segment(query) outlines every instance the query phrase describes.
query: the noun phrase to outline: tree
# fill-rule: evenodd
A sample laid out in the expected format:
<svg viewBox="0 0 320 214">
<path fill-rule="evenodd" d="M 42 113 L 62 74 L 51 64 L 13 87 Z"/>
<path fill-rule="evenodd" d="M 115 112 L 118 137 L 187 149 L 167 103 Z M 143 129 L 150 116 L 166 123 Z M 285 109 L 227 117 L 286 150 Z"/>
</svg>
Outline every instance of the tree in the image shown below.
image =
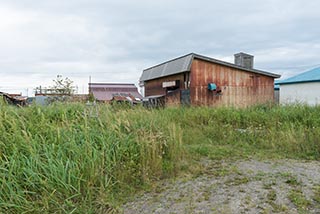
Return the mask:
<svg viewBox="0 0 320 214">
<path fill-rule="evenodd" d="M 75 90 L 75 87 L 73 85 L 73 81 L 68 78 L 69 77 L 63 78 L 62 75 L 57 75 L 57 77 L 54 81 L 53 79 L 54 85 L 50 87 L 52 93 L 67 95 L 71 95 L 74 94 Z"/>
</svg>

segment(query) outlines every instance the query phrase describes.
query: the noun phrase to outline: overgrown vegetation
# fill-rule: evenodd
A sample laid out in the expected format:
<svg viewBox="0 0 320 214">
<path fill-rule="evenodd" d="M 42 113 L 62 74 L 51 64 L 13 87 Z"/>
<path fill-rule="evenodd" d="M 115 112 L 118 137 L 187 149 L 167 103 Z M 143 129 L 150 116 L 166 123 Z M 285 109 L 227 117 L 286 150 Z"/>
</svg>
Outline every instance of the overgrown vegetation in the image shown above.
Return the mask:
<svg viewBox="0 0 320 214">
<path fill-rule="evenodd" d="M 106 106 L 100 106 L 97 117 L 86 116 L 89 110 L 83 105 L 74 104 L 64 105 L 60 104 L 47 107 L 34 106 L 22 109 L 4 106 L 1 107 L 0 126 L 0 213 L 36 213 L 44 211 L 63 213 L 96 213 L 110 211 L 116 206 L 116 201 L 122 193 L 125 194 L 148 183 L 149 181 L 172 175 L 177 172 L 183 152 L 181 147 L 182 141 L 181 129 L 177 123 L 163 121 L 158 117 L 150 116 L 154 113 L 141 110 L 127 110 L 115 111 Z"/>
<path fill-rule="evenodd" d="M 283 158 L 306 159 L 310 160 L 314 159 L 318 160 L 320 156 L 320 107 L 298 106 L 258 106 L 246 109 L 219 108 L 215 109 L 206 108 L 186 109 L 180 110 L 172 109 L 162 114 L 173 114 L 170 116 L 180 123 L 183 130 L 186 130 L 183 135 L 183 142 L 187 144 L 188 150 L 195 155 L 206 156 L 213 159 L 257 157 L 266 158 Z"/>
<path fill-rule="evenodd" d="M 126 107 L 120 109 L 115 106 L 97 105 L 97 114 L 91 114 L 92 109 L 82 104 L 55 104 L 47 107 L 33 106 L 26 108 L 18 108 L 0 104 L 0 213 L 32 213 L 45 212 L 70 213 L 95 213 L 116 212 L 118 204 L 131 193 L 148 186 L 154 181 L 162 178 L 175 176 L 180 170 L 189 171 L 192 160 L 205 156 L 212 159 L 253 157 L 320 159 L 320 107 L 294 106 L 283 107 L 261 106 L 245 109 L 219 108 L 171 108 L 159 110 Z"/>
</svg>

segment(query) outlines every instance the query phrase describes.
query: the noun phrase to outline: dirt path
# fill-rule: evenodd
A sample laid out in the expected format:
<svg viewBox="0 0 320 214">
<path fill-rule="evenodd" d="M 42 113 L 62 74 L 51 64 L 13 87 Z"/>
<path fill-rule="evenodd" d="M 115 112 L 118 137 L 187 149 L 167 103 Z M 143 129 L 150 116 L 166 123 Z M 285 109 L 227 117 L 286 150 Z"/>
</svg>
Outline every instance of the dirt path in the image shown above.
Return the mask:
<svg viewBox="0 0 320 214">
<path fill-rule="evenodd" d="M 176 213 L 250 213 L 254 214 L 259 213 L 320 213 L 320 163 L 316 161 L 311 161 L 307 162 L 291 160 L 267 161 L 247 160 L 249 161 L 225 162 L 215 162 L 206 160 L 202 162 L 204 173 L 194 178 L 181 178 L 175 181 L 166 181 L 153 192 L 138 196 L 135 200 L 124 205 L 123 212 L 127 214 L 146 213 L 144 214 L 157 213 L 171 214 Z"/>
</svg>

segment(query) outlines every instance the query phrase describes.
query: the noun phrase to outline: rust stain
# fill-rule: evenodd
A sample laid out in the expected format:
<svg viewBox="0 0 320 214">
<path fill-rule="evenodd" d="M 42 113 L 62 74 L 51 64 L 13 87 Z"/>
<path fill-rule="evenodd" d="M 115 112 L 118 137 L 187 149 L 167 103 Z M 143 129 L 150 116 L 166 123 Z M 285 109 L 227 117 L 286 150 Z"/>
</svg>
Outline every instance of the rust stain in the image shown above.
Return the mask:
<svg viewBox="0 0 320 214">
<path fill-rule="evenodd" d="M 267 102 L 273 100 L 273 85 L 274 79 L 271 77 L 260 75 L 250 72 L 248 72 L 229 67 L 208 62 L 197 59 L 195 59 L 191 67 L 191 103 L 195 105 L 222 106 L 237 106 L 242 107 L 249 106 L 254 104 Z M 214 92 L 207 90 L 207 83 L 212 82 L 221 88 L 221 95 L 214 94 Z"/>
<path fill-rule="evenodd" d="M 190 77 L 190 99 L 191 105 L 196 106 L 204 105 L 211 106 L 226 106 L 245 107 L 259 103 L 263 103 L 273 101 L 274 91 L 273 86 L 274 82 L 274 78 L 222 65 L 211 62 L 204 61 L 200 59 L 194 59 L 191 66 Z M 181 101 L 180 94 L 168 94 L 165 88 L 162 88 L 162 83 L 166 81 L 180 80 L 180 87 L 176 90 L 180 91 L 185 88 L 184 77 L 184 73 L 169 76 L 145 82 L 145 96 L 160 95 L 166 95 L 166 103 L 169 105 L 178 105 Z M 208 90 L 208 83 L 215 83 L 220 92 Z"/>
<path fill-rule="evenodd" d="M 27 97 L 16 96 L 16 94 L 12 94 L 12 95 L 6 93 L 0 92 L 0 96 L 2 96 L 5 101 L 10 104 L 18 106 L 26 106 L 27 104 Z"/>
</svg>

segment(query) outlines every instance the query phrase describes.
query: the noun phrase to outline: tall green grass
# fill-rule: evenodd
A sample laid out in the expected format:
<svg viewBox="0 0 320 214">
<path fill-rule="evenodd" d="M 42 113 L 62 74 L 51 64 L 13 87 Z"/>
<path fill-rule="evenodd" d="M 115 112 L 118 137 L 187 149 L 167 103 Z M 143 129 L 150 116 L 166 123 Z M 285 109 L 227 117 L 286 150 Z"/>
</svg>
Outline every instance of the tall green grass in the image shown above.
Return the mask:
<svg viewBox="0 0 320 214">
<path fill-rule="evenodd" d="M 21 109 L 2 105 L 0 115 L 0 213 L 37 213 L 41 212 L 74 213 L 101 213 L 113 210 L 119 196 L 123 195 L 156 179 L 174 174 L 178 171 L 180 161 L 182 154 L 181 130 L 178 124 L 163 121 L 158 117 L 153 116 L 153 112 L 149 112 L 142 109 L 116 111 L 106 106 L 98 106 L 97 113 L 99 117 L 91 117 L 86 106 L 79 104 L 71 104 L 65 105 L 59 104 L 47 107 L 34 106 Z"/>
<path fill-rule="evenodd" d="M 148 110 L 139 107 L 135 108 L 115 106 L 98 105 L 96 109 L 82 104 L 57 104 L 45 107 L 35 106 L 20 108 L 0 104 L 0 213 L 37 213 L 41 212 L 60 213 L 100 213 L 115 212 L 122 199 L 156 180 L 177 175 L 181 169 L 185 169 L 189 160 L 205 157 L 214 159 L 259 157 L 266 158 L 287 158 L 320 159 L 320 107 L 294 106 L 260 106 L 244 109 L 220 108 L 170 108 L 159 110 Z"/>
<path fill-rule="evenodd" d="M 244 109 L 220 108 L 216 109 L 204 108 L 200 108 L 195 110 L 189 109 L 183 117 L 184 121 L 181 124 L 183 130 L 190 130 L 185 136 L 184 142 L 189 143 L 190 151 L 200 154 L 215 158 L 249 157 L 256 156 L 264 158 L 270 158 L 274 157 L 287 158 L 320 159 L 320 107 L 313 107 L 297 105 L 291 106 L 272 106 L 262 105 Z"/>
</svg>

